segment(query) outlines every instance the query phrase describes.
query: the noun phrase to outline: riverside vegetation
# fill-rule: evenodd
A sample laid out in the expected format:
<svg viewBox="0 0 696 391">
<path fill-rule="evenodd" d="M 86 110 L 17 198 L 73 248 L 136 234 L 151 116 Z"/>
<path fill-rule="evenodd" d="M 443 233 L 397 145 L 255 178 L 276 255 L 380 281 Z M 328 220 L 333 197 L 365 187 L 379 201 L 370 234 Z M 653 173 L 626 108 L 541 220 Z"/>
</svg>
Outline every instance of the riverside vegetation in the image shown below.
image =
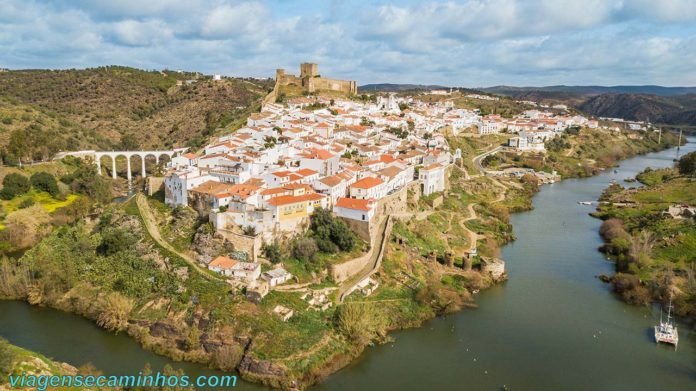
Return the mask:
<svg viewBox="0 0 696 391">
<path fill-rule="evenodd" d="M 636 177 L 645 187 L 627 189 L 615 183 L 605 190 L 601 198 L 601 203 L 594 215 L 604 220 L 600 232 L 606 243 L 601 249 L 616 261 L 616 273 L 610 280 L 617 294 L 628 303 L 644 305 L 653 302 L 667 303 L 671 297 L 675 313 L 693 321 L 696 317 L 696 216 L 686 208 L 683 213 L 674 215 L 667 213 L 669 206 L 696 206 L 696 153 L 692 152 L 682 157 L 674 168 L 653 170 L 648 168 Z"/>
<path fill-rule="evenodd" d="M 349 296 L 346 302 L 322 312 L 310 310 L 299 292 L 271 292 L 259 306 L 248 302 L 243 295 L 209 272 L 195 269 L 178 254 L 200 258 L 228 254 L 235 249 L 212 233 L 211 226 L 187 208 L 168 209 L 157 197 L 147 199 L 163 237 L 178 251 L 174 253 L 161 246 L 148 234 L 139 208 L 133 198 L 121 204 L 111 203 L 111 180 L 98 176 L 92 166 L 74 159 L 9 171 L 27 178 L 40 171 L 50 172 L 56 180 L 57 194 L 43 173 L 27 188 L 25 180 L 10 176 L 6 202 L 5 257 L 0 260 L 0 296 L 63 310 L 85 316 L 107 330 L 126 333 L 148 349 L 174 359 L 201 363 L 227 371 L 235 370 L 246 379 L 284 388 L 304 388 L 346 365 L 371 344 L 386 341 L 390 330 L 416 326 L 436 316 L 476 305 L 470 292 L 492 285 L 490 276 L 460 268 L 464 254 L 475 245 L 482 256 L 497 257 L 501 245 L 514 239 L 509 221 L 510 213 L 531 208 L 531 198 L 539 186 L 532 175 L 518 180 L 467 176 L 476 173 L 470 158 L 504 141 L 504 136 L 490 136 L 481 138 L 450 137 L 450 145 L 463 151 L 461 166 L 451 167 L 447 192 L 417 199 L 412 193 L 409 198 L 414 217 L 396 223 L 378 277 L 381 287 L 369 297 Z M 352 257 L 366 246 L 333 220 L 320 214 L 314 216 L 309 232 L 291 243 L 268 243 L 264 252 L 270 262 L 282 262 L 299 280 L 314 289 L 337 288 L 324 272 L 328 264 Z M 591 134 L 592 149 L 584 148 L 583 131 L 566 139 L 571 145 L 554 153 L 574 155 L 568 166 L 587 164 L 600 170 L 603 166 L 600 134 Z M 627 155 L 649 151 L 654 142 L 649 134 L 643 139 L 625 134 L 608 136 Z M 295 315 L 285 323 L 271 311 L 278 303 L 293 310 Z M 17 221 L 34 221 L 27 226 L 13 227 Z M 542 159 L 541 169 L 551 169 L 550 163 Z M 435 200 L 442 195 L 442 205 L 436 206 Z M 27 216 L 11 217 L 22 210 Z M 17 208 L 32 201 L 36 205 Z"/>
</svg>

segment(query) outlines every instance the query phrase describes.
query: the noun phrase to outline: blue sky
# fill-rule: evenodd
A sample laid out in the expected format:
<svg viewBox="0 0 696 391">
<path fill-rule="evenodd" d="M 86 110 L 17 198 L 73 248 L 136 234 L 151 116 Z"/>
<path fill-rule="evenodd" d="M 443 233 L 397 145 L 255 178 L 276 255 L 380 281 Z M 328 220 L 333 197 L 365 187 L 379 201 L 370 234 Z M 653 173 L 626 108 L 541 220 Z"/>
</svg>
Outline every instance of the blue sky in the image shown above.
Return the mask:
<svg viewBox="0 0 696 391">
<path fill-rule="evenodd" d="M 237 76 L 272 76 L 279 66 L 297 74 L 300 61 L 318 62 L 321 74 L 358 80 L 359 84 L 380 82 L 438 84 L 457 86 L 588 84 L 609 85 L 625 84 L 696 85 L 696 0 L 492 0 L 424 1 L 276 0 L 262 1 L 204 0 L 171 1 L 157 0 L 1 0 L 0 5 L 0 68 L 78 68 L 114 64 L 151 69 L 183 69 Z"/>
</svg>

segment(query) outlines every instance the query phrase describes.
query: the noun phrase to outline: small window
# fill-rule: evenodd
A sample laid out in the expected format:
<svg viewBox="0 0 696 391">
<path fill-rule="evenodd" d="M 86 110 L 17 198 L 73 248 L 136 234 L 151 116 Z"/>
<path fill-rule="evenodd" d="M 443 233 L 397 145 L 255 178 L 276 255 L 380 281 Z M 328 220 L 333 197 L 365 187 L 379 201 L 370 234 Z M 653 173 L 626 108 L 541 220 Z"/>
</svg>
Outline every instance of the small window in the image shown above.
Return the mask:
<svg viewBox="0 0 696 391">
<path fill-rule="evenodd" d="M 363 222 L 366 218 L 366 215 L 363 214 L 362 217 Z"/>
</svg>

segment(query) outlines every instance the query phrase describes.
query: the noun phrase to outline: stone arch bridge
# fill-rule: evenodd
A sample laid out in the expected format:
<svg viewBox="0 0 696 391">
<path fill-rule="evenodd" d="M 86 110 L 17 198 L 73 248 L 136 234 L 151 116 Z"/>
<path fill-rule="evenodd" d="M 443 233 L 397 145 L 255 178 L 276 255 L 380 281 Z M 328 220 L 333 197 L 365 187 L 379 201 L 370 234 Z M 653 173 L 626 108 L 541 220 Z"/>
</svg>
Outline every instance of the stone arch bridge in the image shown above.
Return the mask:
<svg viewBox="0 0 696 391">
<path fill-rule="evenodd" d="M 141 169 L 142 177 L 146 178 L 145 157 L 153 156 L 157 164 L 164 155 L 171 159 L 184 153 L 188 148 L 177 148 L 172 150 L 157 150 L 135 151 L 98 151 L 90 150 L 71 152 L 63 152 L 56 155 L 55 159 L 61 159 L 67 156 L 73 156 L 81 158 L 91 157 L 97 168 L 97 172 L 101 175 L 101 158 L 107 156 L 111 159 L 112 171 L 112 178 L 117 179 L 116 166 L 116 159 L 122 156 L 126 158 L 127 164 L 127 177 L 130 181 L 132 177 L 131 158 L 134 156 L 139 156 L 141 163 Z"/>
</svg>

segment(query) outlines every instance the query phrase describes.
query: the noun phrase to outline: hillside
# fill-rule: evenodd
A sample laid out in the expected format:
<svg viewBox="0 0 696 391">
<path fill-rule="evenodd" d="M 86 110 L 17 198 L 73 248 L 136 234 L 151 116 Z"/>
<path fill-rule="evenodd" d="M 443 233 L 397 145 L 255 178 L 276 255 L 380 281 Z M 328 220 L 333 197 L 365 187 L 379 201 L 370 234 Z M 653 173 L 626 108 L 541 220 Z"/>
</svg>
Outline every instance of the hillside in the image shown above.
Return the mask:
<svg viewBox="0 0 696 391">
<path fill-rule="evenodd" d="M 0 73 L 0 147 L 9 145 L 11 131 L 31 129 L 37 140 L 32 139 L 27 143 L 31 146 L 41 145 L 48 135 L 50 153 L 63 149 L 88 148 L 146 148 L 199 145 L 218 128 L 246 116 L 249 110 L 270 88 L 265 81 L 238 79 L 225 79 L 218 81 L 192 73 L 168 71 L 148 71 L 116 66 L 79 70 L 19 70 Z M 33 150 L 21 152 L 27 160 L 43 158 L 45 153 Z M 185 80 L 196 80 L 189 84 Z"/>
<path fill-rule="evenodd" d="M 589 98 L 576 107 L 580 110 L 596 116 L 625 118 L 629 119 L 676 125 L 696 125 L 696 94 L 673 96 L 665 96 L 634 94 L 605 94 Z"/>
<path fill-rule="evenodd" d="M 530 100 L 540 102 L 562 102 L 572 106 L 583 112 L 594 116 L 622 118 L 630 120 L 650 121 L 658 124 L 696 126 L 696 87 L 666 87 L 649 85 L 647 86 L 614 86 L 610 87 L 594 86 L 569 86 L 523 87 L 499 86 L 480 89 L 485 92 L 508 96 L 522 100 Z"/>
<path fill-rule="evenodd" d="M 563 85 L 539 87 L 518 87 L 501 85 L 492 87 L 480 88 L 481 91 L 516 97 L 531 93 L 547 94 L 549 95 L 558 94 L 562 94 L 574 96 L 581 95 L 587 96 L 591 95 L 610 94 L 648 94 L 662 96 L 675 96 L 696 93 L 696 87 L 666 87 L 653 85 L 633 86 L 567 86 Z"/>
</svg>

